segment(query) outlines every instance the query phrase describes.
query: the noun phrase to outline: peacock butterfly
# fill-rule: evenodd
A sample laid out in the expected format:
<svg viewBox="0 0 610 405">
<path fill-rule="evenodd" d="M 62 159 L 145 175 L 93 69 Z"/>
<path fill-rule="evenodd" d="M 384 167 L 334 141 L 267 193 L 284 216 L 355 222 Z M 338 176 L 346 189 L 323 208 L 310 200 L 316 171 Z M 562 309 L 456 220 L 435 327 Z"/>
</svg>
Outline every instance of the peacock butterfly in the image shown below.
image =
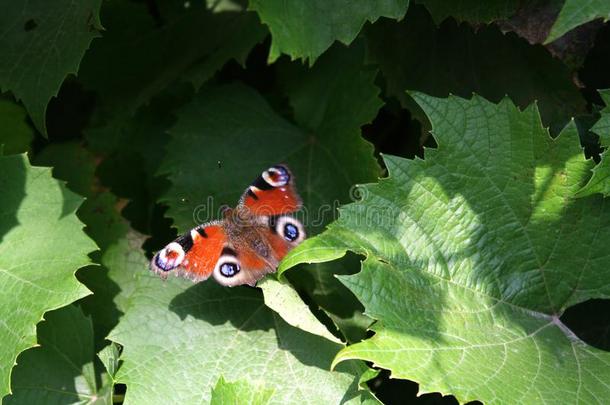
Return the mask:
<svg viewBox="0 0 610 405">
<path fill-rule="evenodd" d="M 225 208 L 222 220 L 212 221 L 198 226 L 182 235 L 155 254 L 150 265 L 151 270 L 165 278 L 172 271 L 177 275 L 196 281 L 206 280 L 211 274 L 218 283 L 227 286 L 235 286 L 245 284 L 254 286 L 258 280 L 267 274 L 275 271 L 279 263 L 289 250 L 301 243 L 305 237 L 304 227 L 298 220 L 289 215 L 300 209 L 302 204 L 295 188 L 292 174 L 285 165 L 275 165 L 264 171 L 245 191 L 240 199 L 236 208 Z"/>
</svg>

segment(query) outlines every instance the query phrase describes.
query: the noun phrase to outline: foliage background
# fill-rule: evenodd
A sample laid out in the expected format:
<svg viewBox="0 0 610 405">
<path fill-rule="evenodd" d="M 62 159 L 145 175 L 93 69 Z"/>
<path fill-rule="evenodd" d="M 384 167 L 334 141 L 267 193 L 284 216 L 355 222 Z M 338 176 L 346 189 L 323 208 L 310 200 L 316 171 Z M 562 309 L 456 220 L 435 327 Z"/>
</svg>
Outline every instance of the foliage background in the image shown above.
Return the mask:
<svg viewBox="0 0 610 405">
<path fill-rule="evenodd" d="M 603 402 L 610 395 L 608 225 L 610 214 L 604 204 L 610 189 L 610 164 L 605 154 L 610 134 L 610 25 L 610 9 L 606 1 L 548 0 L 438 1 L 218 0 L 160 1 L 111 0 L 6 2 L 0 0 L 0 260 L 0 397 L 10 403 L 304 403 L 427 403 L 545 401 Z M 332 205 L 318 223 L 306 222 L 310 239 L 282 263 L 280 280 L 270 276 L 258 287 L 221 288 L 212 282 L 197 284 L 173 278 L 164 283 L 147 271 L 151 255 L 178 234 L 196 225 L 194 213 L 214 212 L 221 204 L 234 204 L 247 184 L 263 169 L 277 162 L 289 163 L 309 214 Z M 394 209 L 371 218 L 378 207 Z"/>
</svg>

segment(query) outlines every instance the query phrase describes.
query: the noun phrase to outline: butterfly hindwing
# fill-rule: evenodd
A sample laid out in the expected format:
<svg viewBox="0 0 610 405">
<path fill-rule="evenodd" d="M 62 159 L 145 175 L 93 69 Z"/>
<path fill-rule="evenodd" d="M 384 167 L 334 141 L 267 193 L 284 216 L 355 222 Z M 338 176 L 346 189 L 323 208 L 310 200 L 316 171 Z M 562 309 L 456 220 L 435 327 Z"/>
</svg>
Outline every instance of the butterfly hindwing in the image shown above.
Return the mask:
<svg viewBox="0 0 610 405">
<path fill-rule="evenodd" d="M 245 284 L 254 286 L 258 280 L 268 273 L 275 271 L 277 264 L 269 261 L 249 246 L 242 243 L 238 242 L 226 246 L 214 270 L 213 277 L 219 284 L 232 287 Z"/>
<path fill-rule="evenodd" d="M 214 273 L 214 269 L 222 253 L 223 248 L 228 242 L 227 236 L 221 222 L 211 222 L 194 228 L 167 245 L 154 256 L 151 262 L 151 269 L 165 277 L 171 270 L 176 270 L 176 274 L 197 281 L 205 280 Z"/>
<path fill-rule="evenodd" d="M 267 216 L 271 216 L 289 213 L 297 211 L 301 207 L 302 203 L 296 191 L 292 174 L 285 165 L 275 165 L 264 171 L 246 190 L 240 200 L 240 204 L 246 206 L 254 215 Z"/>
</svg>

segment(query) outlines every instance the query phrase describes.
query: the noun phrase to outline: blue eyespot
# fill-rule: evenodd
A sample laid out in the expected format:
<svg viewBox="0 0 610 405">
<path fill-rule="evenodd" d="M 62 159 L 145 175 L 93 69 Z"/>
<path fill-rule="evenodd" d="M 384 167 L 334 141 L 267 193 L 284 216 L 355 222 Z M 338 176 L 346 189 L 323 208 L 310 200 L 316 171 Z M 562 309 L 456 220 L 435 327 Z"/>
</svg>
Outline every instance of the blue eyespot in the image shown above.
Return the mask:
<svg viewBox="0 0 610 405">
<path fill-rule="evenodd" d="M 164 261 L 160 256 L 159 254 L 156 254 L 154 258 L 155 265 L 160 269 L 165 272 L 167 272 L 174 269 L 177 265 L 170 264 L 168 261 Z"/>
<path fill-rule="evenodd" d="M 286 168 L 278 165 L 279 166 L 274 166 L 268 169 L 267 173 L 271 179 L 275 184 L 270 185 L 277 187 L 285 185 L 289 182 L 290 178 L 290 174 Z"/>
<path fill-rule="evenodd" d="M 238 265 L 235 263 L 229 262 L 225 262 L 227 263 L 223 263 L 220 267 L 220 272 L 223 276 L 228 277 L 232 277 L 236 275 L 240 270 Z"/>
<path fill-rule="evenodd" d="M 284 225 L 284 238 L 289 241 L 292 242 L 296 240 L 299 236 L 299 232 L 298 228 L 294 225 L 290 223 L 288 223 Z"/>
</svg>

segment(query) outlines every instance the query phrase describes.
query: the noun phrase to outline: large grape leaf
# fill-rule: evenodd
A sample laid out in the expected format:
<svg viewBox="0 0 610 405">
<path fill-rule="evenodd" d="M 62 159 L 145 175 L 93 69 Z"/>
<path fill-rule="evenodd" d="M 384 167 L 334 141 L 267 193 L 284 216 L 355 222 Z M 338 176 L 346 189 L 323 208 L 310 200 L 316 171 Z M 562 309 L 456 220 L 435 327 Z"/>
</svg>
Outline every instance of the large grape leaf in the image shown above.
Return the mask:
<svg viewBox="0 0 610 405">
<path fill-rule="evenodd" d="M 193 285 L 189 280 L 174 278 L 164 281 L 152 274 L 140 278 L 128 304 L 128 309 L 109 338 L 123 346 L 122 363 L 115 380 L 128 386 L 125 403 L 208 403 L 211 398 L 211 389 L 221 376 L 233 376 L 252 384 L 273 387 L 270 403 L 355 403 L 372 398 L 365 392 L 359 394 L 357 384 L 360 367 L 355 362 L 341 371 L 329 371 L 332 359 L 342 346 L 323 338 L 292 327 L 266 306 L 259 290 L 248 287 L 226 288 L 210 281 Z"/>
<path fill-rule="evenodd" d="M 360 126 L 373 120 L 381 103 L 374 81 L 377 70 L 362 66 L 362 51 L 343 48 L 338 48 L 328 54 L 309 72 L 300 69 L 286 73 L 286 87 L 298 126 L 291 123 L 277 114 L 261 96 L 251 88 L 236 84 L 203 89 L 191 102 L 179 111 L 177 123 L 169 130 L 171 137 L 160 172 L 167 174 L 172 184 L 161 200 L 169 205 L 168 214 L 181 232 L 207 220 L 213 219 L 222 204 L 235 205 L 247 186 L 268 166 L 282 162 L 288 164 L 295 176 L 297 186 L 305 206 L 304 221 L 309 233 L 316 233 L 332 218 L 335 201 L 346 202 L 350 197 L 349 191 L 352 184 L 374 180 L 380 171 L 373 154 L 373 146 L 360 137 Z"/>
<path fill-rule="evenodd" d="M 250 0 L 250 8 L 257 11 L 263 23 L 269 26 L 272 37 L 272 41 L 269 60 L 274 61 L 283 53 L 289 55 L 293 59 L 301 58 L 312 63 L 337 40 L 348 45 L 354 40 L 366 21 L 374 22 L 380 17 L 399 19 L 405 15 L 410 0 L 310 0 L 305 2 L 297 0 Z"/>
<path fill-rule="evenodd" d="M 610 152 L 608 152 L 610 145 L 610 90 L 603 90 L 599 92 L 606 106 L 600 113 L 602 117 L 592 126 L 591 131 L 599 135 L 601 146 L 606 148 L 606 151 L 602 154 L 600 163 L 593 168 L 593 175 L 587 184 L 579 191 L 578 196 L 588 196 L 595 193 L 601 193 L 606 197 L 610 196 Z"/>
<path fill-rule="evenodd" d="M 467 98 L 474 92 L 496 102 L 506 95 L 523 108 L 537 99 L 544 123 L 560 130 L 570 117 L 585 112 L 585 102 L 573 81 L 571 71 L 558 60 L 554 59 L 544 47 L 531 45 L 513 33 L 504 34 L 495 26 L 480 27 L 476 30 L 466 24 L 458 25 L 449 19 L 437 28 L 427 12 L 420 7 L 410 7 L 407 17 L 401 22 L 380 21 L 365 31 L 370 60 L 378 64 L 385 78 L 387 94 L 397 97 L 403 105 L 413 111 L 419 110 L 404 90 L 416 90 L 439 97 L 454 94 Z M 388 47 L 387 43 L 400 43 L 400 46 Z M 420 111 L 418 118 L 425 119 Z"/>
<path fill-rule="evenodd" d="M 95 41 L 83 61 L 79 76 L 86 88 L 98 91 L 105 112 L 117 114 L 134 113 L 139 106 L 177 80 L 188 80 L 199 86 L 216 72 L 227 61 L 234 58 L 243 63 L 250 49 L 264 38 L 268 31 L 260 23 L 255 13 L 237 12 L 211 13 L 202 2 L 191 2 L 189 7 L 184 7 L 184 2 L 176 1 L 159 3 L 160 21 L 156 21 L 149 13 L 146 4 L 119 0 L 105 3 L 102 9 L 101 19 L 106 29 L 103 38 Z"/>
<path fill-rule="evenodd" d="M 374 118 L 381 103 L 377 95 L 379 91 L 373 83 L 377 71 L 363 65 L 363 47 L 335 47 L 321 58 L 311 71 L 293 63 L 282 70 L 281 79 L 292 106 L 297 126 L 280 117 L 259 94 L 247 87 L 235 85 L 204 89 L 192 102 L 180 111 L 177 123 L 170 131 L 171 135 L 167 156 L 163 163 L 162 172 L 167 173 L 172 184 L 161 200 L 169 205 L 168 213 L 180 232 L 216 217 L 222 204 L 234 205 L 245 189 L 263 169 L 279 162 L 287 163 L 293 171 L 305 207 L 301 215 L 310 236 L 316 233 L 334 217 L 336 205 L 350 200 L 350 186 L 355 183 L 373 181 L 379 172 L 372 146 L 361 138 L 360 127 Z M 316 267 L 309 270 L 306 277 L 324 282 L 326 298 L 324 308 L 340 315 L 340 319 L 363 318 L 355 311 L 359 306 L 356 299 L 333 278 L 327 279 L 329 272 Z M 319 283 L 309 283 L 305 287 L 310 295 Z"/>
<path fill-rule="evenodd" d="M 416 0 L 416 3 L 422 4 L 427 8 L 437 24 L 439 24 L 448 17 L 452 17 L 459 21 L 467 21 L 473 23 L 489 23 L 496 20 L 508 18 L 516 11 L 519 4 L 518 0 L 490 0 L 483 2 L 476 0 L 457 0 L 452 1 L 436 0 Z"/>
<path fill-rule="evenodd" d="M 5 2 L 0 17 L 0 89 L 9 90 L 24 103 L 33 122 L 40 132 L 46 134 L 45 114 L 48 101 L 57 94 L 60 86 L 68 74 L 75 74 L 78 70 L 79 64 L 92 39 L 98 36 L 98 30 L 102 28 L 98 20 L 101 0 L 85 0 L 81 1 L 63 0 L 51 2 L 43 0 Z"/>
<path fill-rule="evenodd" d="M 577 0 L 566 0 L 546 40 L 547 44 L 559 38 L 569 31 L 585 23 L 598 18 L 603 18 L 606 22 L 610 17 L 610 3 L 606 0 L 589 0 L 584 2 Z"/>
<path fill-rule="evenodd" d="M 109 375 L 102 373 L 100 381 L 96 381 L 96 372 L 94 364 L 96 358 L 94 349 L 93 326 L 90 318 L 85 317 L 80 308 L 72 305 L 46 314 L 46 320 L 38 325 L 38 341 L 41 346 L 25 352 L 19 357 L 19 364 L 15 367 L 13 375 L 13 394 L 3 399 L 5 404 L 35 404 L 68 403 L 65 401 L 93 404 L 112 404 L 112 383 Z"/>
<path fill-rule="evenodd" d="M 363 188 L 364 200 L 342 208 L 340 217 L 324 234 L 306 241 L 287 256 L 280 271 L 300 262 L 329 260 L 343 255 L 347 249 L 366 255 L 360 274 L 340 278 L 364 303 L 367 314 L 377 320 L 372 338 L 341 350 L 334 363 L 358 357 L 390 370 L 393 377 L 418 381 L 423 392 L 436 391 L 453 394 L 461 401 L 478 399 L 486 403 L 580 403 L 603 402 L 610 394 L 610 354 L 585 344 L 562 323 L 560 316 L 568 306 L 593 298 L 610 297 L 610 275 L 608 241 L 610 237 L 610 208 L 600 196 L 577 199 L 573 195 L 587 181 L 592 162 L 584 159 L 574 123 L 569 124 L 556 140 L 549 137 L 534 105 L 521 112 L 506 98 L 496 105 L 476 96 L 469 100 L 453 97 L 442 99 L 415 93 L 414 97 L 430 118 L 438 149 L 427 149 L 424 160 L 384 156 L 390 177 Z"/>
<path fill-rule="evenodd" d="M 74 274 L 77 269 L 91 263 L 87 255 L 97 247 L 82 231 L 83 226 L 74 213 L 83 200 L 52 178 L 50 168 L 31 167 L 24 154 L 0 157 L 0 189 L 5 191 L 0 203 L 0 283 L 3 287 L 0 293 L 0 369 L 0 397 L 10 392 L 9 383 L 11 370 L 19 353 L 36 344 L 35 326 L 46 311 L 64 306 L 88 294 L 88 290 L 75 279 Z"/>
</svg>

